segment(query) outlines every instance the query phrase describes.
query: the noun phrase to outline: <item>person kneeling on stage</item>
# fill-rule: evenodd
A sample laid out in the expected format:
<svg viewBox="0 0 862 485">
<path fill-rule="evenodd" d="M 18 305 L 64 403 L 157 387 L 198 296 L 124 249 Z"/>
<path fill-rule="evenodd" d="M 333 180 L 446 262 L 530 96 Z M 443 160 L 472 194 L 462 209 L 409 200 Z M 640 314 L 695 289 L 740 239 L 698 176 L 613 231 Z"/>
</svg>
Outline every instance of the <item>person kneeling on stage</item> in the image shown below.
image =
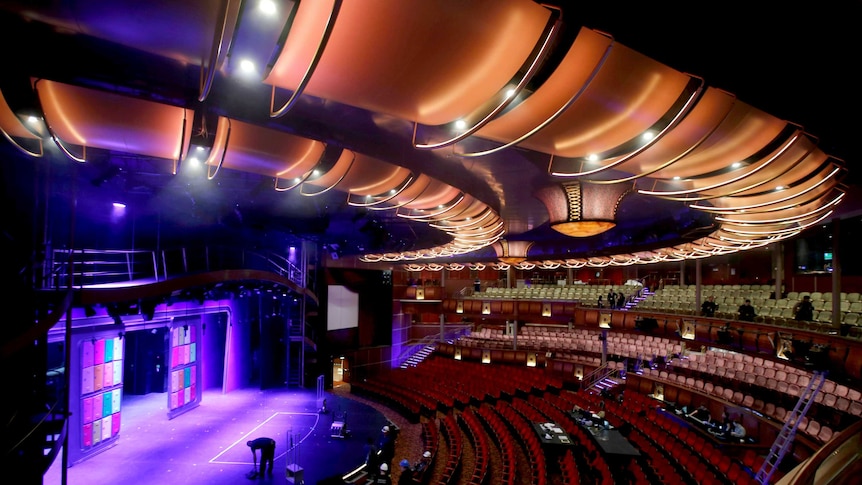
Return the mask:
<svg viewBox="0 0 862 485">
<path fill-rule="evenodd" d="M 261 437 L 247 442 L 247 446 L 249 446 L 252 452 L 255 462 L 257 456 L 256 454 L 257 450 L 261 450 L 261 455 L 259 473 L 261 477 L 267 472 L 271 478 L 273 475 L 273 466 L 276 443 L 274 439 L 266 437 Z M 269 468 L 267 469 L 267 463 Z"/>
</svg>

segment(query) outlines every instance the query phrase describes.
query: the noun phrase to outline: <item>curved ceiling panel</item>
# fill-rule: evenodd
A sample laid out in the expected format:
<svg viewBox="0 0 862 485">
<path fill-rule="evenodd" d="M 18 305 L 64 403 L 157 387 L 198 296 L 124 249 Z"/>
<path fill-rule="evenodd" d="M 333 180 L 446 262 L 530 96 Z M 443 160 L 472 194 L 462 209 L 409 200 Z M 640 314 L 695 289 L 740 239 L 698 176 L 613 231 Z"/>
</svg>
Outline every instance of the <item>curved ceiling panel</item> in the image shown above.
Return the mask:
<svg viewBox="0 0 862 485">
<path fill-rule="evenodd" d="M 605 60 L 599 59 L 604 53 L 602 38 L 596 39 L 595 33 L 583 29 L 580 35 L 591 37 L 583 48 L 577 41 L 573 44 L 573 55 L 570 62 L 580 64 L 580 73 L 575 65 L 570 67 L 576 76 L 567 84 L 564 72 L 558 71 L 561 77 L 546 89 L 557 92 L 556 96 L 549 95 L 538 101 L 547 103 L 540 108 L 529 106 L 531 111 L 549 115 L 561 107 L 560 96 L 571 97 L 583 91 L 557 118 L 531 137 L 523 141 L 519 146 L 562 157 L 585 158 L 593 154 L 603 154 L 637 139 L 669 113 L 689 84 L 690 77 L 653 60 L 620 44 L 614 44 Z M 585 77 L 585 71 L 592 71 L 595 62 L 601 64 L 594 78 Z M 588 51 L 585 60 L 575 56 L 583 49 Z M 520 105 L 511 110 L 513 114 L 521 109 Z M 536 94 L 541 93 L 547 86 L 542 86 Z M 508 141 L 502 138 L 495 141 Z"/>
<path fill-rule="evenodd" d="M 709 137 L 725 119 L 736 102 L 736 98 L 731 94 L 715 88 L 707 88 L 690 112 L 671 130 L 664 136 L 640 153 L 635 155 L 616 167 L 618 171 L 633 175 L 607 182 L 620 182 L 651 175 L 669 166 L 672 171 L 674 164 L 706 141 Z"/>
<path fill-rule="evenodd" d="M 52 133 L 65 142 L 85 147 L 90 147 L 175 160 L 182 158 L 188 150 L 194 112 L 188 109 L 120 95 L 44 80 L 35 80 L 34 85 L 48 126 Z"/>
<path fill-rule="evenodd" d="M 549 10 L 530 0 L 498 0 L 491 9 L 486 3 L 443 0 L 428 2 L 406 2 L 402 0 L 361 0 L 342 2 L 328 41 L 306 89 L 307 94 L 429 125 L 448 123 L 471 112 L 493 97 L 513 78 L 540 38 L 550 15 Z M 317 43 L 307 39 L 321 39 L 327 20 L 332 13 L 333 1 L 300 2 L 282 51 L 264 80 L 266 84 L 294 91 L 315 57 Z"/>
<path fill-rule="evenodd" d="M 191 64 L 200 65 L 205 64 L 213 47 L 214 37 L 225 26 L 224 39 L 230 39 L 240 7 L 240 0 L 182 0 L 148 0 L 136 1 L 136 6 L 114 0 L 60 0 L 47 2 L 13 1 L 4 6 L 17 11 L 26 18 L 48 24 L 59 30 L 69 31 L 94 37 Z"/>
<path fill-rule="evenodd" d="M 655 172 L 652 177 L 657 179 L 672 180 L 676 177 L 684 179 L 696 177 L 706 173 L 721 171 L 736 162 L 742 161 L 755 154 L 774 141 L 786 127 L 786 122 L 737 100 L 730 112 L 716 129 L 710 133 L 709 137 L 684 157 L 666 169 Z M 690 184 L 681 184 L 685 187 L 690 188 Z"/>
<path fill-rule="evenodd" d="M 215 144 L 206 163 L 211 167 L 218 164 L 223 168 L 244 171 L 272 177 L 289 179 L 302 176 L 314 168 L 324 153 L 325 145 L 321 142 L 239 121 L 221 117 L 218 124 Z"/>
</svg>

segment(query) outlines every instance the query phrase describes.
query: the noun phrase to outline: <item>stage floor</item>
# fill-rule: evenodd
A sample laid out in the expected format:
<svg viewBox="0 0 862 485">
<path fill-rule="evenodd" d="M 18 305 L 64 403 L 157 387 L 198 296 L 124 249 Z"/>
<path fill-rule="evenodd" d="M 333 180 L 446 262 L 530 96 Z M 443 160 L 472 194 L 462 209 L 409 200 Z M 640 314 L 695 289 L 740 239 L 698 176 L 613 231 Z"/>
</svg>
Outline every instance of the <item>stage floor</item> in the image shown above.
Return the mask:
<svg viewBox="0 0 862 485">
<path fill-rule="evenodd" d="M 304 483 L 310 485 L 346 474 L 364 462 L 366 437 L 377 438 L 381 428 L 389 422 L 380 412 L 362 403 L 330 393 L 325 393 L 329 414 L 319 414 L 320 401 L 313 390 L 281 389 L 243 389 L 224 394 L 219 391 L 205 391 L 200 406 L 171 420 L 167 416 L 167 396 L 162 393 L 124 397 L 121 434 L 115 445 L 68 468 L 65 484 L 122 483 L 165 485 L 233 485 L 246 483 L 289 484 L 286 472 L 288 465 L 296 465 L 302 468 Z M 253 458 L 246 441 L 263 436 L 271 437 L 277 441 L 274 476 L 251 480 L 245 477 L 253 468 Z M 43 478 L 43 485 L 63 485 L 62 456 L 58 457 Z M 343 438 L 331 436 L 332 421 L 343 417 L 349 434 Z"/>
</svg>

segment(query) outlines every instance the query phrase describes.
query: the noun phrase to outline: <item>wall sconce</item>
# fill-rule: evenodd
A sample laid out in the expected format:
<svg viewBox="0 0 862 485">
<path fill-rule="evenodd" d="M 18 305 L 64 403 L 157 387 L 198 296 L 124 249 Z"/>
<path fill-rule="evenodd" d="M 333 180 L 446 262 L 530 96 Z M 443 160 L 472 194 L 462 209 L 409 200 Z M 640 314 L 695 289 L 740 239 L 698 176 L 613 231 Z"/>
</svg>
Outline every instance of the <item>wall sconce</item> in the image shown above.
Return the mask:
<svg viewBox="0 0 862 485">
<path fill-rule="evenodd" d="M 119 331 L 121 332 L 118 332 L 118 336 L 119 340 L 123 340 L 125 333 L 123 331 Z"/>
<path fill-rule="evenodd" d="M 543 303 L 542 310 L 542 316 L 545 317 L 550 317 L 551 315 L 551 304 L 549 303 Z"/>
<path fill-rule="evenodd" d="M 793 334 L 783 334 L 779 332 L 777 334 L 776 357 L 785 360 L 792 360 L 793 356 Z"/>
<path fill-rule="evenodd" d="M 485 315 L 489 314 L 491 313 L 490 308 L 490 302 L 483 302 L 482 305 L 482 314 Z"/>
<path fill-rule="evenodd" d="M 688 321 L 683 321 L 682 327 L 680 330 L 680 337 L 685 340 L 695 340 L 695 322 L 686 320 Z"/>
<path fill-rule="evenodd" d="M 537 365 L 537 354 L 533 353 L 529 353 L 527 357 L 527 361 L 526 363 L 527 367 L 536 367 Z"/>
<path fill-rule="evenodd" d="M 454 353 L 454 359 L 457 360 L 462 360 L 462 351 L 460 347 L 456 347 Z"/>
<path fill-rule="evenodd" d="M 580 381 L 583 379 L 584 375 L 584 370 L 583 365 L 576 365 L 574 369 L 574 376 Z"/>
<path fill-rule="evenodd" d="M 599 317 L 599 328 L 608 329 L 612 328 L 611 327 L 611 320 L 612 314 L 610 313 L 601 313 Z"/>
<path fill-rule="evenodd" d="M 463 301 L 458 300 L 456 307 L 456 313 L 459 314 L 463 314 L 464 308 Z"/>
<path fill-rule="evenodd" d="M 422 287 L 416 289 L 416 299 L 419 300 L 424 300 L 425 298 L 425 292 L 424 288 L 420 288 Z"/>
<path fill-rule="evenodd" d="M 654 398 L 663 401 L 664 399 L 664 391 L 663 384 L 656 383 L 654 386 L 654 390 L 653 395 Z"/>
<path fill-rule="evenodd" d="M 487 350 L 483 350 L 481 362 L 484 364 L 487 364 L 491 362 L 490 351 L 490 350 L 485 349 Z"/>
</svg>

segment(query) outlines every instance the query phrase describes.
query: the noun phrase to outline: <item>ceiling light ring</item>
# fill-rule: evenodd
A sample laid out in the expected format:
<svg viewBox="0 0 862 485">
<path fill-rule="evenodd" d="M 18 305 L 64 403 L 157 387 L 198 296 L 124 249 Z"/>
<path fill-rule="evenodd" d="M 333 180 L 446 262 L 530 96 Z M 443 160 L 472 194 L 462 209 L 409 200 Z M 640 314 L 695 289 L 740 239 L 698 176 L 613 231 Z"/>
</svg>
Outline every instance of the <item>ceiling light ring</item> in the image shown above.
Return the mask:
<svg viewBox="0 0 862 485">
<path fill-rule="evenodd" d="M 394 188 L 389 190 L 384 194 L 357 196 L 361 198 L 371 199 L 371 202 L 363 202 L 360 200 L 356 200 L 356 194 L 348 191 L 347 204 L 353 206 L 367 208 L 371 209 L 375 206 L 386 203 L 396 197 L 414 182 L 417 179 L 412 171 Z M 391 207 L 386 207 L 383 209 L 387 209 Z"/>
<path fill-rule="evenodd" d="M 690 79 L 677 99 L 685 96 L 685 100 L 664 127 L 646 143 L 640 144 L 633 150 L 619 156 L 617 160 L 592 170 L 577 172 L 562 172 L 554 170 L 554 163 L 556 159 L 552 153 L 550 157 L 548 171 L 551 175 L 563 177 L 579 177 L 591 175 L 606 171 L 622 164 L 650 148 L 671 131 L 689 114 L 704 91 L 705 82 L 703 78 L 688 74 Z M 697 87 L 690 88 L 693 83 Z M 660 122 L 663 117 L 653 124 Z M 633 139 L 626 144 L 633 143 Z"/>
<path fill-rule="evenodd" d="M 773 209 L 762 209 L 765 207 L 772 206 L 797 199 L 814 190 L 836 177 L 838 173 L 846 170 L 844 167 L 833 164 L 834 167 L 831 172 L 815 184 L 796 194 L 789 194 L 788 196 L 766 202 L 731 208 L 720 208 L 695 204 L 690 204 L 689 207 L 707 212 L 716 213 L 735 213 L 741 211 L 746 211 L 760 209 L 764 211 L 778 210 L 795 205 L 797 203 L 788 204 L 784 207 Z"/>
<path fill-rule="evenodd" d="M 498 152 L 510 147 L 517 145 L 530 138 L 556 120 L 566 112 L 586 91 L 598 75 L 610 55 L 612 49 L 615 45 L 615 41 L 612 41 L 606 48 L 604 53 L 598 61 L 582 86 L 556 111 L 543 121 L 525 133 L 515 139 L 491 149 L 479 152 L 463 153 L 456 153 L 458 156 L 467 158 L 487 156 Z"/>
<path fill-rule="evenodd" d="M 796 167 L 802 164 L 808 156 L 812 154 L 817 147 L 813 144 L 808 150 L 782 172 L 761 181 L 752 183 L 746 186 L 737 188 L 718 195 L 713 195 L 701 197 L 688 197 L 679 199 L 672 197 L 658 196 L 670 200 L 683 200 L 687 201 L 696 200 L 708 200 L 720 197 L 731 197 L 736 195 L 765 185 L 771 183 L 790 172 Z M 766 166 L 763 164 L 750 172 L 746 176 L 746 177 L 755 173 Z M 698 191 L 709 190 L 715 187 L 703 187 L 698 189 Z M 773 158 L 765 163 L 770 163 L 775 159 Z M 730 183 L 737 181 L 733 180 Z"/>
<path fill-rule="evenodd" d="M 683 159 L 700 147 L 711 137 L 716 133 L 719 128 L 728 118 L 732 112 L 732 109 L 736 103 L 736 96 L 730 93 L 726 93 L 735 100 L 728 104 L 728 108 L 717 123 L 689 147 L 677 155 L 649 170 L 635 174 L 631 176 L 618 179 L 607 179 L 594 181 L 594 183 L 602 184 L 606 184 L 626 182 L 645 177 L 665 169 Z"/>
<path fill-rule="evenodd" d="M 87 149 L 86 145 L 82 145 L 82 155 L 79 157 L 71 153 L 71 151 L 66 147 L 64 142 L 59 138 L 51 127 L 51 124 L 43 109 L 39 105 L 39 110 L 41 111 L 45 126 L 49 136 L 63 153 L 70 159 L 79 163 L 87 163 L 86 154 Z M 38 83 L 42 81 L 41 77 L 33 83 L 33 88 L 36 95 L 36 100 L 40 99 L 38 92 Z"/>
<path fill-rule="evenodd" d="M 212 165 L 208 162 L 211 160 L 207 160 L 207 179 L 210 180 L 214 179 L 222 167 L 226 156 L 230 140 L 232 128 L 232 123 L 231 118 L 225 117 L 222 119 L 226 120 L 227 127 L 227 131 L 225 136 L 223 145 L 220 147 L 221 153 L 219 157 L 214 172 Z M 210 159 L 212 159 L 213 155 L 218 152 L 219 148 L 214 147 L 214 148 L 210 153 Z"/>
<path fill-rule="evenodd" d="M 353 165 L 356 160 L 356 153 L 350 150 L 351 156 L 350 160 L 348 163 L 347 167 L 337 180 L 329 186 L 315 192 L 310 192 L 305 190 L 305 187 L 311 183 L 305 181 L 300 188 L 300 195 L 305 196 L 315 196 L 323 194 L 331 190 L 344 180 L 344 179 L 350 171 Z"/>
<path fill-rule="evenodd" d="M 39 151 L 37 152 L 32 151 L 26 148 L 22 145 L 16 140 L 0 125 L 0 133 L 14 146 L 20 151 L 26 155 L 36 158 L 42 157 L 44 154 L 44 149 L 42 141 L 40 138 L 36 138 L 39 147 Z"/>
<path fill-rule="evenodd" d="M 375 210 L 379 211 L 386 210 L 396 210 L 404 206 L 413 202 L 418 199 L 431 184 L 433 179 L 429 177 L 425 177 L 427 181 L 424 187 L 417 191 L 417 195 L 413 197 L 407 198 L 401 202 L 394 204 L 384 206 L 380 207 L 372 206 L 365 207 L 369 210 Z M 420 179 L 417 177 L 411 184 L 411 186 L 416 183 Z M 399 191 L 399 194 L 403 192 L 404 191 Z"/>
<path fill-rule="evenodd" d="M 662 192 L 641 190 L 640 194 L 665 198 L 669 200 L 706 200 L 730 195 L 748 190 L 767 183 L 787 173 L 794 167 L 800 163 L 814 148 L 810 148 L 803 157 L 799 159 L 781 173 L 770 179 L 759 182 L 746 187 L 740 188 L 725 194 L 705 195 L 698 197 L 687 197 L 683 199 L 672 196 L 681 195 L 687 195 L 717 189 L 745 179 L 762 170 L 776 161 L 800 139 L 801 132 L 799 130 L 774 153 L 765 159 L 760 161 L 752 170 L 722 182 L 707 186 L 683 190 Z"/>
<path fill-rule="evenodd" d="M 784 224 L 812 217 L 821 212 L 830 208 L 838 205 L 847 193 L 841 192 L 830 201 L 808 212 L 790 217 L 770 219 L 766 220 L 740 220 L 718 216 L 714 219 L 719 222 L 746 226 L 755 226 L 767 224 Z M 770 212 L 768 211 L 756 213 L 763 214 Z M 732 214 L 736 216 L 741 214 Z"/>
<path fill-rule="evenodd" d="M 417 220 L 425 220 L 432 219 L 451 210 L 465 200 L 466 195 L 462 192 L 459 192 L 454 199 L 447 204 L 444 204 L 433 212 L 424 212 L 418 216 L 413 213 L 418 209 L 411 209 L 411 213 L 405 213 L 401 212 L 401 208 L 399 208 L 396 214 L 401 217 Z"/>
<path fill-rule="evenodd" d="M 449 139 L 441 142 L 421 144 L 417 143 L 416 139 L 418 124 L 414 121 L 412 143 L 414 148 L 424 150 L 433 150 L 447 147 L 467 138 L 479 130 L 496 117 L 508 106 L 532 79 L 547 56 L 553 41 L 556 37 L 561 25 L 561 10 L 555 7 L 551 8 L 547 5 L 542 5 L 552 11 L 545 26 L 538 48 L 534 48 L 537 54 L 529 61 L 529 66 L 516 84 L 511 95 L 500 96 L 501 101 L 486 114 L 474 123 L 472 127 Z"/>
<path fill-rule="evenodd" d="M 216 22 L 216 32 L 215 32 L 208 62 L 201 64 L 201 76 L 199 88 L 200 92 L 198 98 L 199 103 L 205 101 L 209 94 L 215 77 L 216 69 L 225 46 L 225 33 L 227 29 L 230 6 L 232 2 L 229 0 L 222 0 L 222 7 L 219 11 L 219 17 Z M 238 16 L 236 16 L 234 21 L 238 20 Z"/>
<path fill-rule="evenodd" d="M 313 56 L 300 81 L 288 100 L 277 110 L 273 109 L 275 105 L 276 86 L 272 85 L 270 107 L 270 118 L 280 118 L 285 114 L 295 105 L 299 98 L 304 92 L 321 59 L 333 31 L 343 0 L 334 0 L 333 5 Z M 290 25 L 298 8 L 298 4 L 287 21 L 286 28 Z"/>
</svg>

